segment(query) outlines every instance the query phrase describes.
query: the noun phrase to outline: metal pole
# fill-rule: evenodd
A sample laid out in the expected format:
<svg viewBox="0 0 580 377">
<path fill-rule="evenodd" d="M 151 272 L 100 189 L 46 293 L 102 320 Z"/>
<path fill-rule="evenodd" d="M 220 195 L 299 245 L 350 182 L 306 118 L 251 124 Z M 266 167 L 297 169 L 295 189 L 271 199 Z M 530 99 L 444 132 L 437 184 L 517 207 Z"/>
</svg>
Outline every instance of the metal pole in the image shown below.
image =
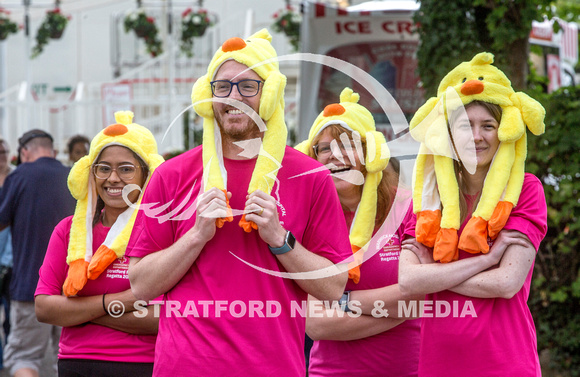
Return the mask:
<svg viewBox="0 0 580 377">
<path fill-rule="evenodd" d="M 26 128 L 29 129 L 33 128 L 33 121 L 32 100 L 31 92 L 32 86 L 32 64 L 30 56 L 31 48 L 30 16 L 30 12 L 31 0 L 23 0 L 23 4 L 25 8 L 25 24 L 26 46 L 25 52 L 26 68 L 26 88 L 25 103 L 26 113 L 24 116 L 26 120 Z"/>
<path fill-rule="evenodd" d="M 168 109 L 169 115 L 168 119 L 172 119 L 179 113 L 175 104 L 177 102 L 176 97 L 175 81 L 176 73 L 175 71 L 176 67 L 176 59 L 174 51 L 174 47 L 173 22 L 172 11 L 173 13 L 172 0 L 168 0 L 167 24 L 168 35 L 167 39 L 168 67 L 168 84 L 169 104 Z M 182 132 L 176 135 L 175 130 L 171 132 L 173 136 L 169 137 L 172 150 L 179 144 L 183 144 L 183 127 L 177 127 Z"/>
</svg>

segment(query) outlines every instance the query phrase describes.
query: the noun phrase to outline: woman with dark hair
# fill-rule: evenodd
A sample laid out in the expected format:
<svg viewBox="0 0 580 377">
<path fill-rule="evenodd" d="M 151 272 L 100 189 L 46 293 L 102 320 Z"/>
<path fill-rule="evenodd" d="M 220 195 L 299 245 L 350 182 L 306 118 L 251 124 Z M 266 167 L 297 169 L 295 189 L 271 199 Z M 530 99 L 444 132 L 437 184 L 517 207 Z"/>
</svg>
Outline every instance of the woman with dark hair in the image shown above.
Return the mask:
<svg viewBox="0 0 580 377">
<path fill-rule="evenodd" d="M 92 141 L 89 155 L 81 158 L 72 168 L 68 180 L 69 188 L 77 201 L 75 214 L 59 222 L 52 235 L 41 271 L 35 297 L 36 314 L 39 321 L 63 327 L 60 341 L 58 369 L 59 376 L 152 376 L 154 352 L 158 323 L 152 310 L 135 315 L 140 306 L 135 305 L 137 300 L 132 294 L 128 277 L 128 259 L 124 255 L 136 214 L 135 205 L 139 204 L 142 192 L 154 170 L 163 160 L 157 153 L 157 146 L 153 135 L 145 128 L 132 122 L 132 112 L 115 113 L 118 123 L 105 128 Z"/>
<path fill-rule="evenodd" d="M 407 233 L 406 228 L 413 216 L 408 202 L 395 205 L 396 200 L 398 177 L 392 170 L 386 169 L 389 158 L 389 152 L 383 135 L 376 131 L 373 117 L 369 111 L 357 103 L 360 96 L 347 87 L 341 92 L 339 104 L 328 105 L 315 121 L 310 131 L 309 139 L 296 147 L 327 167 L 331 172 L 350 233 L 349 237 L 354 255 L 354 261 L 349 264 L 349 278 L 344 295 L 337 305 L 325 306 L 313 297 L 309 297 L 309 313 L 316 313 L 307 317 L 306 332 L 314 341 L 310 354 L 309 376 L 355 375 L 366 376 L 415 376 L 418 370 L 420 320 L 405 318 L 397 314 L 399 301 L 407 303 L 413 297 L 405 297 L 399 292 L 397 272 L 401 243 L 405 238 L 415 236 Z M 399 211 L 399 222 L 394 225 L 384 222 L 391 211 Z M 377 302 L 381 303 L 379 307 L 390 315 L 376 315 L 373 311 Z"/>
</svg>

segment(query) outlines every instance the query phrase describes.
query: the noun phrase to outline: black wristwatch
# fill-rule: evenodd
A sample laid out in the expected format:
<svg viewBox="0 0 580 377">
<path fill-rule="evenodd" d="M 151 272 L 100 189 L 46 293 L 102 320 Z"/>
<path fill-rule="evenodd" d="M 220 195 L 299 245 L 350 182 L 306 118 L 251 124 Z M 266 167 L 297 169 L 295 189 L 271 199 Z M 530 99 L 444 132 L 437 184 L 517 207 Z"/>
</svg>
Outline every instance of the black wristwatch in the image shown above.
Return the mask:
<svg viewBox="0 0 580 377">
<path fill-rule="evenodd" d="M 340 307 L 341 308 L 343 312 L 351 312 L 351 310 L 349 306 L 348 306 L 350 299 L 350 295 L 351 291 L 345 291 L 341 297 L 338 302 Z"/>
<path fill-rule="evenodd" d="M 268 245 L 268 246 L 270 250 L 273 254 L 278 255 L 284 254 L 290 251 L 294 248 L 296 240 L 292 233 L 289 231 L 286 232 L 285 240 L 284 244 L 280 247 L 275 248 Z"/>
</svg>

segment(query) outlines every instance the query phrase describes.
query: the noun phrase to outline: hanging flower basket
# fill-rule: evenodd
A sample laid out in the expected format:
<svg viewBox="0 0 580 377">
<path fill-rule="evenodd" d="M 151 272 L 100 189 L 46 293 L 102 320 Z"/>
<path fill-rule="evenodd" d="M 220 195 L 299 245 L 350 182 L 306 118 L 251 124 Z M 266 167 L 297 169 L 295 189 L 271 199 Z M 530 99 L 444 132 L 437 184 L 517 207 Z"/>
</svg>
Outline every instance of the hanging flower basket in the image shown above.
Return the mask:
<svg viewBox="0 0 580 377">
<path fill-rule="evenodd" d="M 145 38 L 151 31 L 150 32 L 150 27 L 146 26 L 142 25 L 144 26 L 139 26 L 134 29 L 134 31 L 137 37 L 140 38 Z"/>
<path fill-rule="evenodd" d="M 181 51 L 189 57 L 193 57 L 193 38 L 203 36 L 207 28 L 214 25 L 214 22 L 210 19 L 207 11 L 203 9 L 200 9 L 194 12 L 190 7 L 182 13 L 181 28 L 181 40 L 180 47 Z"/>
<path fill-rule="evenodd" d="M 49 35 L 51 39 L 60 39 L 62 36 L 64 32 L 64 30 L 51 30 L 50 35 Z"/>
<path fill-rule="evenodd" d="M 135 12 L 132 12 L 127 15 L 124 20 L 124 29 L 126 33 L 129 33 L 132 29 L 137 37 L 143 39 L 146 45 L 146 51 L 154 57 L 163 53 L 162 41 L 159 38 L 159 31 L 154 18 L 148 16 L 143 9 L 140 9 Z"/>
<path fill-rule="evenodd" d="M 5 40 L 9 35 L 17 32 L 19 28 L 17 24 L 11 20 L 8 16 L 10 13 L 6 10 L 0 8 L 0 40 Z"/>
<path fill-rule="evenodd" d="M 46 15 L 37 32 L 36 39 L 36 44 L 33 48 L 31 58 L 35 58 L 43 52 L 44 48 L 49 41 L 49 39 L 59 39 L 61 38 L 71 16 L 65 16 L 61 13 L 59 8 L 55 8 L 55 9 L 47 11 Z"/>
<path fill-rule="evenodd" d="M 289 39 L 292 46 L 295 51 L 299 51 L 300 35 L 300 27 L 302 19 L 300 13 L 295 10 L 291 5 L 287 5 L 285 9 L 279 11 L 274 14 L 273 17 L 275 20 L 272 25 L 272 29 L 276 32 L 283 32 Z"/>
</svg>

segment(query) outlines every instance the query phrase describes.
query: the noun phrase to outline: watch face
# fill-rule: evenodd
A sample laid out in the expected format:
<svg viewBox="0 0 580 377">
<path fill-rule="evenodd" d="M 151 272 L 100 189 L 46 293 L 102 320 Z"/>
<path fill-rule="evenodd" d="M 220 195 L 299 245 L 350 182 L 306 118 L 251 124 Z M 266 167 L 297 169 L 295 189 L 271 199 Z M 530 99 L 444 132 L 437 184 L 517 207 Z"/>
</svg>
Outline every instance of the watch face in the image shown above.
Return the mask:
<svg viewBox="0 0 580 377">
<path fill-rule="evenodd" d="M 341 309 L 345 312 L 349 312 L 351 311 L 348 305 L 350 300 L 350 291 L 345 291 L 339 300 L 339 305 Z"/>
<path fill-rule="evenodd" d="M 287 233 L 287 240 L 286 242 L 290 247 L 292 249 L 294 248 L 296 240 L 293 234 L 289 231 Z"/>
</svg>

